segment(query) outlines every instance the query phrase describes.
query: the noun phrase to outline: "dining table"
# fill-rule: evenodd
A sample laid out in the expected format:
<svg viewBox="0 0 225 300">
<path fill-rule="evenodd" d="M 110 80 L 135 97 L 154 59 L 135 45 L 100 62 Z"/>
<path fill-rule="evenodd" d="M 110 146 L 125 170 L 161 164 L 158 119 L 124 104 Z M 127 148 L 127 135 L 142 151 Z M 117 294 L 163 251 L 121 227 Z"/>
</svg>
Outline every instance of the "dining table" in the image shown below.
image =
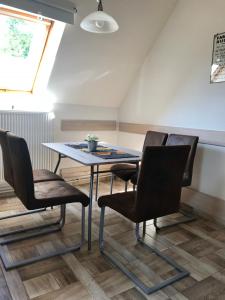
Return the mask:
<svg viewBox="0 0 225 300">
<path fill-rule="evenodd" d="M 52 143 L 43 143 L 42 145 L 55 152 L 58 154 L 58 159 L 54 171 L 56 174 L 59 167 L 60 163 L 63 158 L 69 158 L 83 165 L 90 167 L 90 176 L 89 193 L 90 203 L 88 209 L 88 250 L 91 250 L 92 228 L 92 210 L 94 187 L 94 180 L 96 175 L 96 200 L 98 194 L 99 174 L 104 173 L 110 173 L 110 169 L 106 170 L 100 170 L 100 165 L 109 165 L 121 163 L 135 163 L 138 171 L 140 161 L 142 157 L 142 152 L 125 147 L 114 145 L 109 144 L 104 142 L 98 142 L 98 145 L 96 151 L 92 152 L 89 151 L 87 142 L 66 142 L 60 143 L 54 142 Z"/>
</svg>

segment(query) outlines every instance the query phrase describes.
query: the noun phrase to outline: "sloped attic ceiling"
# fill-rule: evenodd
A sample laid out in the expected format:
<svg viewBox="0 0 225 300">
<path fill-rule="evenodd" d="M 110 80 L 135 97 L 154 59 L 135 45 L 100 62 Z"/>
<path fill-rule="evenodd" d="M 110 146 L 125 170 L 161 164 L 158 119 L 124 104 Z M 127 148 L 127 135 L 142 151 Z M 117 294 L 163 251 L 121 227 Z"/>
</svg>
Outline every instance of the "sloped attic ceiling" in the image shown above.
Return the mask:
<svg viewBox="0 0 225 300">
<path fill-rule="evenodd" d="M 103 0 L 104 10 L 113 16 L 117 21 L 120 27 L 119 31 L 115 33 L 106 35 L 100 35 L 86 32 L 81 29 L 79 25 L 83 17 L 96 10 L 97 4 L 95 0 L 73 0 L 78 10 L 75 26 L 67 25 L 63 36 L 49 83 L 48 88 L 55 96 L 57 102 L 97 106 L 119 107 L 130 87 L 138 70 L 143 63 L 149 49 L 153 44 L 159 33 L 172 11 L 177 0 Z"/>
</svg>

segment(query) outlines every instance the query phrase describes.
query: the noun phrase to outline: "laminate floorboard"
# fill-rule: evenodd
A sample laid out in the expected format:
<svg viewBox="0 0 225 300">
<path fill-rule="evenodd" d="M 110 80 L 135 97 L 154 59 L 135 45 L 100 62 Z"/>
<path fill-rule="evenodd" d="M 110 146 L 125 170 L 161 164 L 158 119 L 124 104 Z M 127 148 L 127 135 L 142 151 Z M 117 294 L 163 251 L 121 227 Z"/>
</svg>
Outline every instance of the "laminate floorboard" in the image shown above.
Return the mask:
<svg viewBox="0 0 225 300">
<path fill-rule="evenodd" d="M 99 208 L 94 200 L 93 211 L 93 242 L 91 251 L 87 251 L 87 240 L 81 250 L 61 256 L 48 259 L 31 265 L 6 272 L 0 263 L 0 300 L 24 300 L 28 299 L 41 300 L 87 300 L 92 299 L 101 300 L 105 299 L 120 300 L 142 300 L 146 299 L 165 300 L 183 300 L 187 299 L 194 300 L 214 299 L 225 300 L 225 227 L 210 220 L 199 218 L 192 222 L 169 228 L 156 233 L 151 221 L 149 221 L 147 227 L 146 242 L 156 247 L 173 258 L 190 272 L 190 276 L 151 295 L 146 295 L 142 292 L 122 273 L 100 254 L 98 247 Z M 106 212 L 105 229 L 106 248 L 114 254 L 120 262 L 124 264 L 145 282 L 151 285 L 174 274 L 173 268 L 152 253 L 150 253 L 136 243 L 134 232 L 134 225 L 124 218 L 107 208 Z M 67 208 L 66 223 L 64 229 L 60 232 L 15 243 L 9 246 L 10 258 L 14 260 L 28 258 L 33 255 L 37 256 L 64 245 L 70 245 L 80 239 L 80 218 L 81 208 L 79 204 L 69 204 Z M 58 207 L 53 210 L 49 209 L 45 212 L 8 220 L 0 221 L 0 232 L 24 228 L 55 220 L 59 212 Z M 0 199 L 0 217 L 23 209 L 21 203 L 15 198 Z M 169 217 L 159 219 L 162 224 L 182 219 L 181 214 L 174 214 Z M 107 181 L 101 181 L 99 191 L 100 195 L 109 193 L 109 185 Z M 116 179 L 113 192 L 122 192 L 125 185 Z M 87 193 L 89 186 L 85 185 L 76 186 Z"/>
</svg>

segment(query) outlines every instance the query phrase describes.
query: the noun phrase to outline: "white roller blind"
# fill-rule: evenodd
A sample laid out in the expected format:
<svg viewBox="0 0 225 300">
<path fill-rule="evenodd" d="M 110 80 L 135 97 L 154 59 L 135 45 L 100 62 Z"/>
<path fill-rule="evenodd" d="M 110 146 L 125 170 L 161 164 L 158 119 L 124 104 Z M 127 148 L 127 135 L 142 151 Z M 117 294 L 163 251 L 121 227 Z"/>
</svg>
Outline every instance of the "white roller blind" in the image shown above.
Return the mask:
<svg viewBox="0 0 225 300">
<path fill-rule="evenodd" d="M 39 15 L 41 15 L 47 18 L 48 18 L 61 21 L 65 23 L 74 24 L 75 5 L 71 2 L 67 0 L 18 0 L 0 0 L 0 4 L 6 5 Z"/>
</svg>

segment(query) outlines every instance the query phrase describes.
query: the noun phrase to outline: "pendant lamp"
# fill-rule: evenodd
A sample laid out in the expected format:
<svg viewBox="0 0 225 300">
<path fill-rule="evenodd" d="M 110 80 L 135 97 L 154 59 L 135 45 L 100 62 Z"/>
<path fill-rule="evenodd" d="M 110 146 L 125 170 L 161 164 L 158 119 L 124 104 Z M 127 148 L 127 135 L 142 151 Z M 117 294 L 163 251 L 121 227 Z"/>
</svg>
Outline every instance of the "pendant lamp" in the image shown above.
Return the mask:
<svg viewBox="0 0 225 300">
<path fill-rule="evenodd" d="M 98 0 L 98 7 L 97 11 L 90 14 L 84 18 L 80 25 L 83 30 L 94 33 L 111 33 L 115 32 L 120 28 L 114 18 L 103 11 L 103 9 L 102 0 Z"/>
</svg>

